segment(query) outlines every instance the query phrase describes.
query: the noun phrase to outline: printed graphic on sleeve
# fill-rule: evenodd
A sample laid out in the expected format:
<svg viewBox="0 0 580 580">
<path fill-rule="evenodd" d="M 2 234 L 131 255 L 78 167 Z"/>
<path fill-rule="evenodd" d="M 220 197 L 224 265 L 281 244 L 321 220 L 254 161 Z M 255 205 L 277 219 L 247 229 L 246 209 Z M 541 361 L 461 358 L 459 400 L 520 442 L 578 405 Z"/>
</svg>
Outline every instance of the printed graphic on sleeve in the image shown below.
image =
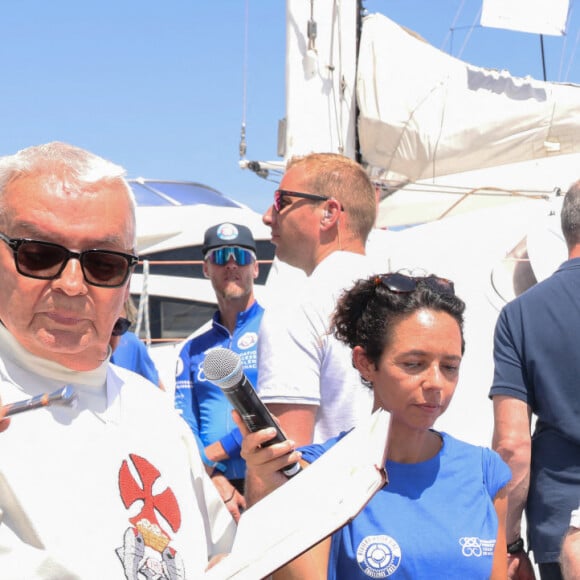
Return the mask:
<svg viewBox="0 0 580 580">
<path fill-rule="evenodd" d="M 487 540 L 475 537 L 462 537 L 458 540 L 461 547 L 462 555 L 466 557 L 493 557 L 495 545 L 495 539 Z"/>
<path fill-rule="evenodd" d="M 182 557 L 170 546 L 172 536 L 163 528 L 163 524 L 174 533 L 178 531 L 181 525 L 181 514 L 173 491 L 168 487 L 158 493 L 154 493 L 154 486 L 159 486 L 160 471 L 145 459 L 135 454 L 130 454 L 129 460 L 124 460 L 119 471 L 119 487 L 121 498 L 126 509 L 130 509 L 134 504 L 141 507 L 138 514 L 128 519 L 131 525 L 126 531 L 123 538 L 123 546 L 115 550 L 121 561 L 127 580 L 180 580 L 186 578 Z M 160 517 L 165 524 L 159 523 Z"/>
</svg>

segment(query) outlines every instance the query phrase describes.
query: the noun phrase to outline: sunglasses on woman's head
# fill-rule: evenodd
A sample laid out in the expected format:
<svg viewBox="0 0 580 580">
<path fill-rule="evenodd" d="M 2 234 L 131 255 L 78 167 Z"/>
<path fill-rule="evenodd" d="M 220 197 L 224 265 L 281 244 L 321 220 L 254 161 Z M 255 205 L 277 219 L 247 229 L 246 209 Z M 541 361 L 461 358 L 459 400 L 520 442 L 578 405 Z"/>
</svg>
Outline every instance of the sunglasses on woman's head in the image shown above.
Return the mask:
<svg viewBox="0 0 580 580">
<path fill-rule="evenodd" d="M 381 285 L 385 287 L 390 291 L 394 293 L 412 293 L 417 289 L 418 285 L 423 284 L 435 292 L 442 294 L 453 295 L 455 294 L 453 281 L 432 275 L 426 276 L 410 276 L 397 272 L 375 277 L 375 286 Z"/>
</svg>

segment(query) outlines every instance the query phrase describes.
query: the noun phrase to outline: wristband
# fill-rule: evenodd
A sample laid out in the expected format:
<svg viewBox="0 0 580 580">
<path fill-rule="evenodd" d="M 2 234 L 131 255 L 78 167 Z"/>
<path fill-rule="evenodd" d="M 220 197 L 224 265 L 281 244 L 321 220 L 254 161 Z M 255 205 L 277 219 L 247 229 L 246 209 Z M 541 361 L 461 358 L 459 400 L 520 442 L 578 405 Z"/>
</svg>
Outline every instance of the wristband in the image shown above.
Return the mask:
<svg viewBox="0 0 580 580">
<path fill-rule="evenodd" d="M 219 440 L 225 452 L 230 459 L 236 458 L 240 458 L 241 447 L 242 437 L 238 427 L 234 429 Z"/>
<path fill-rule="evenodd" d="M 207 466 L 214 468 L 213 469 L 218 471 L 219 474 L 223 474 L 227 471 L 227 466 L 224 464 L 220 462 L 209 462 L 211 463 Z"/>
<path fill-rule="evenodd" d="M 520 553 L 525 551 L 524 544 L 524 540 L 520 537 L 515 541 L 511 543 L 507 544 L 507 553 L 512 555 Z"/>
<path fill-rule="evenodd" d="M 199 447 L 200 456 L 204 464 L 209 467 L 217 470 L 222 473 L 225 473 L 227 467 L 225 464 L 215 461 L 210 460 L 207 456 L 203 447 Z"/>
</svg>

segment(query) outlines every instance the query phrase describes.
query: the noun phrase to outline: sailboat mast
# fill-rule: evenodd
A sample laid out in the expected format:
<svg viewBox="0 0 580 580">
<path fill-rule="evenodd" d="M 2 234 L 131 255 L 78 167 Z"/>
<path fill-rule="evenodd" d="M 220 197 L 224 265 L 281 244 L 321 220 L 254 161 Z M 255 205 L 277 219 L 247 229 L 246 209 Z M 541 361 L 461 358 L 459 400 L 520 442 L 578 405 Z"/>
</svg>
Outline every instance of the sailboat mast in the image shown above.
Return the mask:
<svg viewBox="0 0 580 580">
<path fill-rule="evenodd" d="M 362 29 L 362 20 L 364 11 L 362 3 L 363 0 L 357 0 L 356 21 L 356 58 L 358 62 L 358 57 L 360 45 L 360 41 Z M 355 126 L 355 160 L 360 163 L 362 162 L 362 156 L 360 150 L 360 145 L 358 127 L 359 108 L 355 92 L 355 104 L 354 102 L 355 110 L 354 118 Z M 356 64 L 355 66 L 355 83 L 356 81 Z"/>
<path fill-rule="evenodd" d="M 358 145 L 356 135 L 356 61 L 360 21 L 361 0 L 310 0 L 287 0 L 286 59 L 286 117 L 280 126 L 279 143 L 279 154 L 287 159 L 294 155 L 306 154 L 314 151 L 340 153 L 357 159 Z"/>
</svg>

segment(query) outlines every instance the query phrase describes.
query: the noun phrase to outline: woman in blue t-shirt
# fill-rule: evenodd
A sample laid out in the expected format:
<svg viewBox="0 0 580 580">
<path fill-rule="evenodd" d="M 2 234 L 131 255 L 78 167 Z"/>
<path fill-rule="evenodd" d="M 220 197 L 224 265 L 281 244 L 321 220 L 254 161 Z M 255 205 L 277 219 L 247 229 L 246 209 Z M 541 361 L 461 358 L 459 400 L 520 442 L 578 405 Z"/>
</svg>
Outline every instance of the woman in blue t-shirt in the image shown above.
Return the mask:
<svg viewBox="0 0 580 580">
<path fill-rule="evenodd" d="M 507 575 L 505 524 L 507 503 L 506 486 L 512 474 L 496 452 L 460 441 L 432 428 L 436 420 L 447 408 L 456 389 L 460 364 L 464 350 L 463 325 L 464 302 L 456 296 L 452 282 L 435 276 L 413 277 L 397 272 L 358 281 L 338 302 L 332 321 L 334 336 L 351 347 L 353 364 L 374 394 L 374 407 L 389 410 L 391 418 L 386 469 L 389 483 L 379 490 L 357 516 L 330 537 L 274 574 L 274 578 L 322 578 L 351 580 L 374 578 L 506 579 Z M 288 442 L 268 447 L 260 447 L 269 438 L 264 431 L 250 434 L 240 425 L 245 434 L 242 454 L 247 462 L 248 501 L 254 502 L 287 480 L 278 470 L 300 459 L 306 464 L 314 461 L 341 438 L 342 434 L 321 445 L 311 445 L 288 454 Z"/>
</svg>

